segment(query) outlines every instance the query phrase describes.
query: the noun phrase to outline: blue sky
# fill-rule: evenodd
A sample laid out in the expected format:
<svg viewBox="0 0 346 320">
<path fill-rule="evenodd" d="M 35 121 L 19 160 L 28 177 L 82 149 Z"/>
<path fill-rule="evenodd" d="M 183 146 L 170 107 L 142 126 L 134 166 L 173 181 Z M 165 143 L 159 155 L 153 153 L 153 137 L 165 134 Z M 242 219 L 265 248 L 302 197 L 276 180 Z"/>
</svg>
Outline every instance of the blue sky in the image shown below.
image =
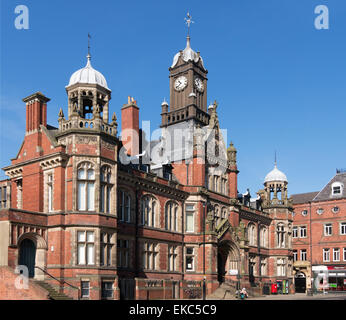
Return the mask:
<svg viewBox="0 0 346 320">
<path fill-rule="evenodd" d="M 186 33 L 184 18 L 189 10 L 195 23 L 191 26 L 191 46 L 196 51 L 200 51 L 208 72 L 208 101 L 217 100 L 221 127 L 228 130 L 228 141 L 233 141 L 238 151 L 239 191 L 245 192 L 248 187 L 253 195 L 263 186 L 264 177 L 273 167 L 275 149 L 278 157 L 278 167 L 289 177 L 289 194 L 319 190 L 333 177 L 336 168 L 346 167 L 346 129 L 346 2 L 338 0 L 301 0 L 163 1 L 113 1 L 109 0 L 87 1 L 1 0 L 0 93 L 0 138 L 1 168 L 10 164 L 10 159 L 16 156 L 24 136 L 25 126 L 25 106 L 21 99 L 39 90 L 51 99 L 48 105 L 48 123 L 57 127 L 57 117 L 60 106 L 67 113 L 67 99 L 65 88 L 72 73 L 86 64 L 88 31 L 91 35 L 92 66 L 103 73 L 112 92 L 110 111 L 120 116 L 120 108 L 131 94 L 139 103 L 141 120 L 151 120 L 153 129 L 160 125 L 161 101 L 169 96 L 168 73 L 174 54 L 185 47 Z M 329 6 L 329 30 L 317 30 L 314 25 L 316 5 Z M 29 7 L 29 30 L 17 30 L 14 25 L 16 5 L 22 5 Z M 0 178 L 6 178 L 2 172 Z"/>
</svg>

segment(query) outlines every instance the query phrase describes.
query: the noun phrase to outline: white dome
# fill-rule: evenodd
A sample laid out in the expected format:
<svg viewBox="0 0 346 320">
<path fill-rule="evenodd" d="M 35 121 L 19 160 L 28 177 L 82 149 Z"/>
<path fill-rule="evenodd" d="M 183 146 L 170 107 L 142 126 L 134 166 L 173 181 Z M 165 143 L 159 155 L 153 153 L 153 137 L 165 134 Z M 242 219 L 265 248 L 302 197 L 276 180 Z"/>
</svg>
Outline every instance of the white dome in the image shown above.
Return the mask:
<svg viewBox="0 0 346 320">
<path fill-rule="evenodd" d="M 275 166 L 273 170 L 267 174 L 265 178 L 264 183 L 269 182 L 278 181 L 287 182 L 287 178 L 285 174 L 279 170 L 277 168 L 276 163 Z"/>
<path fill-rule="evenodd" d="M 94 69 L 91 65 L 90 60 L 91 58 L 89 54 L 87 57 L 88 61 L 85 67 L 80 69 L 73 73 L 70 79 L 68 86 L 69 86 L 73 85 L 77 83 L 86 84 L 97 84 L 109 90 L 105 77 L 98 71 Z"/>
<path fill-rule="evenodd" d="M 186 62 L 190 61 L 194 61 L 196 64 L 200 60 L 203 67 L 204 69 L 203 61 L 202 57 L 191 48 L 190 43 L 190 38 L 188 35 L 187 40 L 186 48 L 181 52 L 178 52 L 174 57 L 173 62 L 171 68 L 173 68 L 177 63 L 180 56 L 181 55 L 182 55 L 182 59 Z"/>
</svg>

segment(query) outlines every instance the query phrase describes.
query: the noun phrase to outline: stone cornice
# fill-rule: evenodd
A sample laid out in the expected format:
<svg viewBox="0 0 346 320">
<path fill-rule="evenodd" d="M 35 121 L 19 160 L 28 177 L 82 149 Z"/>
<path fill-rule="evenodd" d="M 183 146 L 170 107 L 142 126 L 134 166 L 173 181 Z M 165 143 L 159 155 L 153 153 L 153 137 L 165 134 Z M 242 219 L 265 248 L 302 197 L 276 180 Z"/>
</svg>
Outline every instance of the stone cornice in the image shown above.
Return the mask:
<svg viewBox="0 0 346 320">
<path fill-rule="evenodd" d="M 179 189 L 178 190 L 179 184 L 174 183 L 173 185 L 167 185 L 161 184 L 156 181 L 152 180 L 152 181 L 142 177 L 135 176 L 126 172 L 122 171 L 118 171 L 118 177 L 120 181 L 128 182 L 136 186 L 142 187 L 155 193 L 160 193 L 163 195 L 173 195 L 181 199 L 181 200 L 185 200 L 188 196 L 188 193 Z"/>
<path fill-rule="evenodd" d="M 43 170 L 51 169 L 59 166 L 63 166 L 64 167 L 67 163 L 68 156 L 65 154 L 59 154 L 61 155 L 56 155 L 43 160 L 43 161 L 40 162 L 40 166 L 41 166 Z"/>
<path fill-rule="evenodd" d="M 240 218 L 241 218 L 249 220 L 258 222 L 258 221 L 266 225 L 270 225 L 270 224 L 272 220 L 270 217 L 266 217 L 262 215 L 255 213 L 247 211 L 241 210 L 240 211 Z"/>
<path fill-rule="evenodd" d="M 10 179 L 14 179 L 17 178 L 22 177 L 23 168 L 21 165 L 20 167 L 15 167 L 7 170 L 6 171 L 4 167 L 5 173 L 6 175 L 10 177 Z"/>
</svg>

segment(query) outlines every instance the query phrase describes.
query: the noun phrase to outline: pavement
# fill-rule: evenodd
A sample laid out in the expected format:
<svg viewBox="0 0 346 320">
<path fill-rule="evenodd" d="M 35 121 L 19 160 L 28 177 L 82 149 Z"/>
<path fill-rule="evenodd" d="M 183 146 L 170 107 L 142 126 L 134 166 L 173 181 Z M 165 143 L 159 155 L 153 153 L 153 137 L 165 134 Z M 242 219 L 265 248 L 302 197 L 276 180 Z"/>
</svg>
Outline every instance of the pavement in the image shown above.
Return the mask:
<svg viewBox="0 0 346 320">
<path fill-rule="evenodd" d="M 346 300 L 346 292 L 342 292 L 344 293 L 327 293 L 325 294 L 321 293 L 315 294 L 311 296 L 306 295 L 306 293 L 286 294 L 270 295 L 258 297 L 249 297 L 248 300 L 281 300 L 279 301 L 286 300 Z"/>
</svg>

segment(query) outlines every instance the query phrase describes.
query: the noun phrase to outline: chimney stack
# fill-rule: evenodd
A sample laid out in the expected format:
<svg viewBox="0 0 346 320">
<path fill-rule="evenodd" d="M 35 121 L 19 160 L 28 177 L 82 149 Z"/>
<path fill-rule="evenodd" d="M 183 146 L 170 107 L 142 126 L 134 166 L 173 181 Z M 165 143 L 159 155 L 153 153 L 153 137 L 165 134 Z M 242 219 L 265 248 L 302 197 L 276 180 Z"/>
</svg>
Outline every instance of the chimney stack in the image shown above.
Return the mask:
<svg viewBox="0 0 346 320">
<path fill-rule="evenodd" d="M 121 112 L 121 130 L 122 130 L 121 134 L 123 145 L 126 149 L 128 155 L 133 156 L 139 154 L 139 108 L 137 105 L 137 101 L 132 97 L 128 96 L 128 103 L 123 105 Z"/>
<path fill-rule="evenodd" d="M 47 126 L 47 102 L 51 100 L 46 97 L 40 92 L 37 92 L 23 99 L 26 104 L 26 134 L 38 131 L 40 125 Z"/>
</svg>

